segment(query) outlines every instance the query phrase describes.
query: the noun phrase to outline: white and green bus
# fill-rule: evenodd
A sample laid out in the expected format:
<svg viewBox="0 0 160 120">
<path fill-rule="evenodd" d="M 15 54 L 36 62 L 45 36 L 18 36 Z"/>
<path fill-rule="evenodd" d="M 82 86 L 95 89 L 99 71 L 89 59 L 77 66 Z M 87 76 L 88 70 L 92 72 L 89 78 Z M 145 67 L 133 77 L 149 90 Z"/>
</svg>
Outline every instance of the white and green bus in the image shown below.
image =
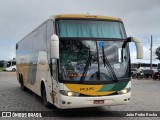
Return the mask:
<svg viewBox="0 0 160 120">
<path fill-rule="evenodd" d="M 47 108 L 51 103 L 58 108 L 63 109 L 91 107 L 127 104 L 130 100 L 131 87 L 130 70 L 131 70 L 130 61 L 129 42 L 134 42 L 137 49 L 137 58 L 143 58 L 143 50 L 140 41 L 132 37 L 127 38 L 123 23 L 121 19 L 112 17 L 91 15 L 81 15 L 69 14 L 67 15 L 58 15 L 50 17 L 50 18 L 17 43 L 16 47 L 17 77 L 23 91 L 27 88 L 42 97 L 43 103 Z"/>
</svg>

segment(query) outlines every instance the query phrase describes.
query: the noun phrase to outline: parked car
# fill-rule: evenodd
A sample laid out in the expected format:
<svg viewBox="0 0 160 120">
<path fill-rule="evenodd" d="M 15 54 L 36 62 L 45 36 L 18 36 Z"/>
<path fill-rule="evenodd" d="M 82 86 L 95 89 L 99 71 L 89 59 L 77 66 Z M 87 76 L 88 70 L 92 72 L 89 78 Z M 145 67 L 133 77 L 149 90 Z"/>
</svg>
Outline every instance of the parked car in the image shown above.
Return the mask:
<svg viewBox="0 0 160 120">
<path fill-rule="evenodd" d="M 133 68 L 131 70 L 131 77 L 134 79 L 140 79 L 141 77 L 141 71 L 139 69 Z"/>
<path fill-rule="evenodd" d="M 3 70 L 4 71 L 11 71 L 15 72 L 16 70 L 16 61 L 14 60 L 10 60 L 8 61 L 4 61 Z"/>
<path fill-rule="evenodd" d="M 149 69 L 146 69 L 141 71 L 145 77 L 146 75 L 147 79 L 148 77 L 152 77 L 154 73 L 154 71 Z"/>
<path fill-rule="evenodd" d="M 132 68 L 131 71 L 131 75 L 134 74 L 136 74 L 140 72 L 138 69 L 134 68 Z"/>
<path fill-rule="evenodd" d="M 160 70 L 159 72 L 155 72 L 152 77 L 154 80 L 159 79 L 160 81 Z"/>
</svg>

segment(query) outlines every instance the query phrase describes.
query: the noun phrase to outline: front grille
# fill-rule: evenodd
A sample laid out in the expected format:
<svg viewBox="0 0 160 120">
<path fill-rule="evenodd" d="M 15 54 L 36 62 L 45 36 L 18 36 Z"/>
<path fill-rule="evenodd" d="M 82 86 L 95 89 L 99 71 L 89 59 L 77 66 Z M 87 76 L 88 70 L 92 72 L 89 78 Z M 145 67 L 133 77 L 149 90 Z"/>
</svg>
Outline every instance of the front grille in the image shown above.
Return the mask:
<svg viewBox="0 0 160 120">
<path fill-rule="evenodd" d="M 120 95 L 116 92 L 113 93 L 108 95 L 90 95 L 80 94 L 79 97 L 98 97 L 107 96 L 118 95 Z"/>
</svg>

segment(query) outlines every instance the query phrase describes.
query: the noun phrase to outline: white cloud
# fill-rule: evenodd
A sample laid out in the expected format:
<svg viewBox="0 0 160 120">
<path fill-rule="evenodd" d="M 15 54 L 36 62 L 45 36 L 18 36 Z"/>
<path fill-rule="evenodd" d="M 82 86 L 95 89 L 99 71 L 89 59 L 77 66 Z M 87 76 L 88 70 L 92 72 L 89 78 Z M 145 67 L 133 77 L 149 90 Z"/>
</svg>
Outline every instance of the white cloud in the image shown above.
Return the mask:
<svg viewBox="0 0 160 120">
<path fill-rule="evenodd" d="M 130 36 L 147 35 L 156 34 L 160 36 L 160 18 L 159 14 L 160 8 L 160 0 L 104 0 L 0 0 L 0 17 L 1 15 L 0 24 L 0 59 L 7 59 L 14 55 L 11 53 L 7 53 L 4 51 L 13 51 L 15 47 L 15 43 L 18 41 L 31 31 L 45 20 L 51 15 L 58 14 L 74 13 L 85 14 L 87 13 L 101 15 L 117 17 L 122 18 L 123 21 L 126 28 L 126 31 L 129 37 Z M 145 59 L 148 60 L 149 58 L 149 53 L 148 46 L 145 46 Z M 3 42 L 10 43 L 13 45 L 2 44 Z M 135 57 L 132 61 L 136 60 Z"/>
</svg>

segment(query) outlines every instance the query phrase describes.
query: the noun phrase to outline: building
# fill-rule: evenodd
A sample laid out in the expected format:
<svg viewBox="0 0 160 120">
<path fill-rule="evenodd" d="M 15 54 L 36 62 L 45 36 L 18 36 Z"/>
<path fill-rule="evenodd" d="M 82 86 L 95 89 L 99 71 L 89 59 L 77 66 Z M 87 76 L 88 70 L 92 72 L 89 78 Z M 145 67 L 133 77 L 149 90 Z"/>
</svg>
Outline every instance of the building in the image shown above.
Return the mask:
<svg viewBox="0 0 160 120">
<path fill-rule="evenodd" d="M 142 70 L 146 69 L 150 69 L 151 64 L 149 63 L 131 63 L 131 68 L 136 68 L 141 70 L 144 69 Z M 158 65 L 156 64 L 152 64 L 152 67 L 153 69 L 157 69 Z"/>
</svg>

